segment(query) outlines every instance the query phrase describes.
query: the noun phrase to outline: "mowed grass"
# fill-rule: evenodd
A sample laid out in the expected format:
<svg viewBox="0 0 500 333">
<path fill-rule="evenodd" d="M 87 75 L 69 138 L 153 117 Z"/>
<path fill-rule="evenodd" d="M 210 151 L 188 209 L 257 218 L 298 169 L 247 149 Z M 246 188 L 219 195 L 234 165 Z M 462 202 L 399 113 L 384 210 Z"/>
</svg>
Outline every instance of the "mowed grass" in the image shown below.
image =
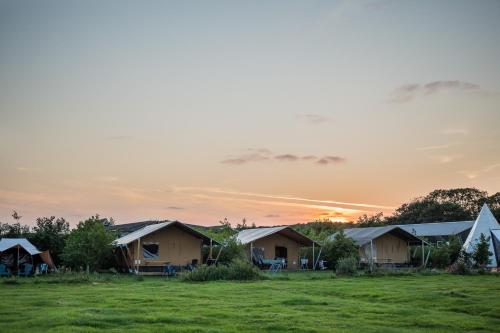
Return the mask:
<svg viewBox="0 0 500 333">
<path fill-rule="evenodd" d="M 427 276 L 332 278 L 329 272 L 297 273 L 274 275 L 268 280 L 249 282 L 227 282 L 187 283 L 173 278 L 146 277 L 141 281 L 133 277 L 122 276 L 81 284 L 53 283 L 53 278 L 38 278 L 16 285 L 0 283 L 0 332 L 289 332 L 500 332 L 500 277 L 496 275 L 459 276 L 446 274 Z"/>
</svg>

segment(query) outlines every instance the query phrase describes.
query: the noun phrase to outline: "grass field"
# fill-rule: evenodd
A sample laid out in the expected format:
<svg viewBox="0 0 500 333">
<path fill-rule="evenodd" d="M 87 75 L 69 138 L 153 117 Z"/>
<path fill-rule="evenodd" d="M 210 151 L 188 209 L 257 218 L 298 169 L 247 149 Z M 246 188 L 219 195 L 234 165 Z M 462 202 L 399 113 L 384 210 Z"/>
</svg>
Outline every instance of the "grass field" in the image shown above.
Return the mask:
<svg viewBox="0 0 500 333">
<path fill-rule="evenodd" d="M 188 283 L 173 279 L 150 277 L 141 281 L 133 277 L 105 277 L 89 283 L 54 283 L 54 278 L 24 279 L 21 284 L 0 284 L 0 332 L 243 332 L 469 332 L 500 332 L 500 277 L 496 275 L 459 276 L 446 274 L 426 276 L 331 278 L 331 273 L 322 272 L 308 273 L 297 272 L 275 276 L 268 280 L 252 282 L 228 282 Z"/>
</svg>

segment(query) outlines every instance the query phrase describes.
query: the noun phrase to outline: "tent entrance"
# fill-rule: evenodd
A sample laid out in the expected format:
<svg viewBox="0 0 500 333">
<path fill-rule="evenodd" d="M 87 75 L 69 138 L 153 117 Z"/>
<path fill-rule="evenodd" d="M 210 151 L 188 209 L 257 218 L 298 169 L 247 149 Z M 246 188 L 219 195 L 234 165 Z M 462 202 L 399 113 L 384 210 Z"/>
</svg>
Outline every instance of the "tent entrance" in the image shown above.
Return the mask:
<svg viewBox="0 0 500 333">
<path fill-rule="evenodd" d="M 276 246 L 275 249 L 275 258 L 279 258 L 286 259 L 288 258 L 287 253 L 287 248 L 285 247 L 280 246 Z"/>
</svg>

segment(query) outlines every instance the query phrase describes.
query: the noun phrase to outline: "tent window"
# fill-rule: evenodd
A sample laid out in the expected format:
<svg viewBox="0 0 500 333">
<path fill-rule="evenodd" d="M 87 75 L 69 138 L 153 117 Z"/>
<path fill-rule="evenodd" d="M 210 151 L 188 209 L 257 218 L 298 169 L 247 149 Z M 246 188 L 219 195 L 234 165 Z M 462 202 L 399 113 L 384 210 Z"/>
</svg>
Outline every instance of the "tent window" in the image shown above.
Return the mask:
<svg viewBox="0 0 500 333">
<path fill-rule="evenodd" d="M 159 245 L 157 244 L 143 244 L 142 247 L 143 253 L 143 257 L 146 259 L 157 259 L 159 256 Z"/>
</svg>

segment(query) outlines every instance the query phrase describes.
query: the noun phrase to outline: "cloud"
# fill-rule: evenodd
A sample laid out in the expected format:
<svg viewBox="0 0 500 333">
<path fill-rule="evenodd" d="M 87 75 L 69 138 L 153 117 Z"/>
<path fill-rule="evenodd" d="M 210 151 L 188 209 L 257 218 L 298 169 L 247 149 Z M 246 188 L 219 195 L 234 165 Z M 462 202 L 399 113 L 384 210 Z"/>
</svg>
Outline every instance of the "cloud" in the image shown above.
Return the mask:
<svg viewBox="0 0 500 333">
<path fill-rule="evenodd" d="M 173 206 L 168 206 L 170 207 L 166 207 L 166 209 L 173 210 L 181 210 L 185 209 L 183 207 Z"/>
<path fill-rule="evenodd" d="M 256 149 L 251 148 L 244 150 L 248 152 L 247 153 L 236 156 L 231 157 L 220 162 L 226 164 L 240 165 L 245 164 L 251 162 L 255 162 L 268 160 L 272 157 L 272 153 L 268 149 L 262 148 Z"/>
<path fill-rule="evenodd" d="M 281 215 L 273 214 L 269 214 L 264 216 L 266 218 L 279 218 L 280 216 Z"/>
<path fill-rule="evenodd" d="M 428 157 L 442 164 L 445 164 L 450 163 L 454 161 L 463 157 L 462 155 L 439 155 L 435 156 L 430 156 Z"/>
<path fill-rule="evenodd" d="M 330 164 L 340 163 L 346 161 L 346 159 L 341 157 L 335 156 L 327 156 L 320 158 L 314 155 L 306 155 L 302 156 L 294 154 L 286 153 L 288 154 L 275 154 L 267 149 L 246 149 L 244 154 L 232 156 L 220 162 L 224 164 L 241 165 L 246 164 L 252 162 L 258 162 L 267 161 L 273 159 L 279 161 L 295 162 L 302 161 L 315 161 L 315 163 L 323 165 Z"/>
<path fill-rule="evenodd" d="M 425 151 L 428 150 L 438 150 L 450 148 L 450 147 L 458 145 L 460 143 L 448 143 L 450 144 L 445 144 L 439 145 L 429 146 L 417 148 L 417 150 Z"/>
<path fill-rule="evenodd" d="M 336 156 L 325 156 L 317 161 L 316 163 L 319 164 L 323 165 L 334 164 L 342 163 L 346 161 L 346 159 L 342 157 Z"/>
<path fill-rule="evenodd" d="M 468 82 L 456 80 L 442 80 L 440 81 L 435 81 L 422 84 L 415 83 L 403 85 L 395 89 L 392 93 L 389 99 L 389 102 L 396 103 L 406 103 L 420 96 L 427 96 L 439 93 L 443 91 L 469 92 L 480 91 L 480 86 L 476 84 Z"/>
<path fill-rule="evenodd" d="M 18 166 L 17 168 L 16 166 L 16 170 L 20 172 L 31 172 L 40 171 L 40 168 L 27 167 L 23 166 Z"/>
<path fill-rule="evenodd" d="M 276 160 L 287 161 L 296 161 L 300 159 L 301 158 L 295 155 L 289 154 L 284 154 L 282 155 L 278 155 L 274 157 Z"/>
<path fill-rule="evenodd" d="M 442 134 L 449 135 L 465 135 L 469 134 L 469 131 L 467 129 L 463 129 L 458 128 L 454 129 L 446 129 L 442 131 Z"/>
<path fill-rule="evenodd" d="M 328 117 L 323 115 L 317 114 L 300 114 L 299 117 L 311 123 L 317 124 L 322 123 L 329 122 L 331 119 Z"/>
</svg>

